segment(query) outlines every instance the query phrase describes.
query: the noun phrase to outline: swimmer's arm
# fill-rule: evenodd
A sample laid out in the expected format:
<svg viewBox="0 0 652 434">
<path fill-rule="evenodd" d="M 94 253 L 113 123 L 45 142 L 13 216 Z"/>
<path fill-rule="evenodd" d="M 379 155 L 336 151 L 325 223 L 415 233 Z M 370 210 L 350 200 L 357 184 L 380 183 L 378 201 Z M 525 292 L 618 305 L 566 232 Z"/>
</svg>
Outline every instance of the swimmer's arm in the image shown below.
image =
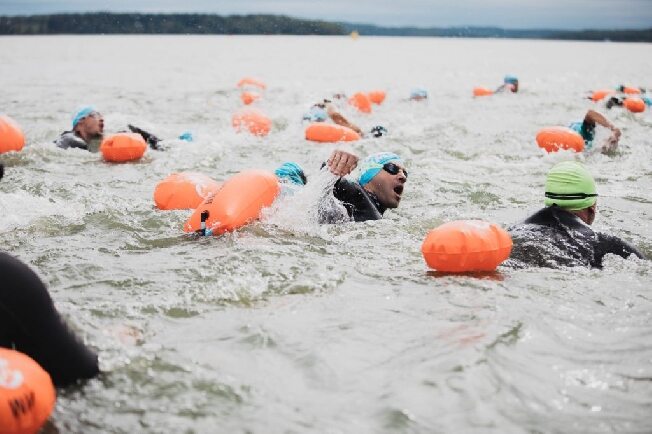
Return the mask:
<svg viewBox="0 0 652 434">
<path fill-rule="evenodd" d="M 329 116 L 336 124 L 347 127 L 353 130 L 358 134 L 363 135 L 362 130 L 356 125 L 348 121 L 343 115 L 336 111 L 336 110 L 332 104 L 327 104 L 326 106 L 327 112 Z"/>
<path fill-rule="evenodd" d="M 593 110 L 589 110 L 585 117 L 584 122 L 590 125 L 595 126 L 596 123 L 609 129 L 613 132 L 613 135 L 616 140 L 620 138 L 621 132 L 618 128 L 613 125 L 607 118 L 598 112 Z"/>
<path fill-rule="evenodd" d="M 599 246 L 598 253 L 602 256 L 609 253 L 617 255 L 623 258 L 627 258 L 632 254 L 641 259 L 648 259 L 638 249 L 627 242 L 615 236 L 602 233 L 598 233 L 599 241 Z"/>
</svg>

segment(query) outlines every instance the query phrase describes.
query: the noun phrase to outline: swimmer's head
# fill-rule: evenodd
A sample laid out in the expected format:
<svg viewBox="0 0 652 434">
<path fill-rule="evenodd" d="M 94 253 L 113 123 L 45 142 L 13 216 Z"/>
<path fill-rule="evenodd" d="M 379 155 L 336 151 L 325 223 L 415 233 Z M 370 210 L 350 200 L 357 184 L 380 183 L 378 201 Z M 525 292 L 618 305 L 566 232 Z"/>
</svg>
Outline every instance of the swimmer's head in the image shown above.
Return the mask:
<svg viewBox="0 0 652 434">
<path fill-rule="evenodd" d="M 407 172 L 400 157 L 396 154 L 388 152 L 381 153 L 373 154 L 364 159 L 360 165 L 360 175 L 358 179 L 359 184 L 367 191 L 373 193 L 381 206 L 385 208 L 397 208 L 402 196 L 404 185 L 407 179 Z"/>
<path fill-rule="evenodd" d="M 518 84 L 518 79 L 516 76 L 512 75 L 506 75 L 504 78 L 504 83 L 507 84 L 514 84 L 514 85 Z"/>
<path fill-rule="evenodd" d="M 411 91 L 410 95 L 410 99 L 413 100 L 423 100 L 428 98 L 428 95 L 426 90 L 422 88 L 416 88 Z"/>
<path fill-rule="evenodd" d="M 383 136 L 387 134 L 388 132 L 386 128 L 382 126 L 378 125 L 379 126 L 375 126 L 370 130 L 370 134 L 375 138 L 378 138 Z"/>
<path fill-rule="evenodd" d="M 557 164 L 551 168 L 547 175 L 545 186 L 545 198 L 544 202 L 546 206 L 550 206 L 555 205 L 570 211 L 576 211 L 591 207 L 597 202 L 597 195 L 595 182 L 591 174 L 581 163 L 574 161 L 565 161 Z"/>
<path fill-rule="evenodd" d="M 360 164 L 359 171 L 358 183 L 363 186 L 370 182 L 383 168 L 384 164 L 392 162 L 395 163 L 402 164 L 402 159 L 396 154 L 389 152 L 382 152 L 367 156 Z"/>
<path fill-rule="evenodd" d="M 87 140 L 97 138 L 101 138 L 103 134 L 104 122 L 102 115 L 92 106 L 85 106 L 78 111 L 74 116 L 72 122 L 72 129 L 86 141 Z"/>
<path fill-rule="evenodd" d="M 328 114 L 324 104 L 317 104 L 312 106 L 308 112 L 304 114 L 303 119 L 313 122 L 325 122 L 328 118 Z"/>
<path fill-rule="evenodd" d="M 275 170 L 275 175 L 283 182 L 289 182 L 296 185 L 304 185 L 307 183 L 307 179 L 301 167 L 297 164 L 293 162 L 284 162 L 280 167 Z"/>
<path fill-rule="evenodd" d="M 72 128 L 75 128 L 79 122 L 90 116 L 99 115 L 99 111 L 98 113 L 93 106 L 84 106 L 75 113 L 72 120 Z"/>
</svg>

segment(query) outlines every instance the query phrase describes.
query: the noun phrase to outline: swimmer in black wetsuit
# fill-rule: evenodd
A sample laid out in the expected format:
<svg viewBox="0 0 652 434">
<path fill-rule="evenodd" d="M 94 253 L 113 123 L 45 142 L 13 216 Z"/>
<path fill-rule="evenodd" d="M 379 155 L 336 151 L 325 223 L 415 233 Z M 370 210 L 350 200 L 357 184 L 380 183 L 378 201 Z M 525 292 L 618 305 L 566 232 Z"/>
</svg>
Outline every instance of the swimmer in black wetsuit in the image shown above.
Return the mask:
<svg viewBox="0 0 652 434">
<path fill-rule="evenodd" d="M 28 355 L 49 373 L 54 384 L 59 387 L 69 385 L 79 379 L 87 379 L 96 376 L 99 372 L 97 355 L 85 346 L 66 325 L 56 310 L 44 284 L 32 270 L 20 261 L 5 253 L 0 253 L 0 278 L 2 282 L 0 289 L 0 347 L 12 348 Z"/>
<path fill-rule="evenodd" d="M 72 148 L 76 148 L 93 151 L 97 151 L 103 138 L 104 126 L 103 116 L 91 106 L 86 106 L 77 112 L 73 118 L 71 131 L 65 131 L 54 143 L 59 147 L 65 149 Z M 152 149 L 157 150 L 162 149 L 158 144 L 161 140 L 154 135 L 132 125 L 127 125 L 132 132 L 140 134 Z"/>
<path fill-rule="evenodd" d="M 335 124 L 346 127 L 358 133 L 361 137 L 365 137 L 365 134 L 362 129 L 344 117 L 330 100 L 324 99 L 322 103 L 317 103 L 312 106 L 308 112 L 304 114 L 303 119 L 312 122 L 324 122 L 330 118 Z M 387 134 L 387 129 L 381 125 L 377 125 L 372 127 L 369 132 L 372 137 L 377 138 L 381 137 Z"/>
<path fill-rule="evenodd" d="M 594 180 L 590 173 L 579 163 L 571 161 L 556 164 L 548 174 L 546 183 L 545 202 L 546 207 L 534 214 L 523 222 L 508 229 L 513 239 L 513 249 L 508 264 L 516 267 L 537 266 L 554 268 L 562 266 L 583 266 L 597 268 L 602 268 L 604 255 L 613 254 L 626 258 L 633 254 L 640 258 L 645 258 L 636 248 L 617 237 L 593 231 L 590 226 L 595 220 L 597 196 Z"/>
<path fill-rule="evenodd" d="M 404 186 L 407 179 L 407 173 L 399 156 L 395 154 L 386 152 L 370 155 L 361 162 L 360 175 L 357 182 L 352 182 L 342 177 L 349 174 L 357 165 L 358 157 L 345 151 L 334 151 L 327 163 L 331 172 L 341 177 L 335 182 L 332 192 L 334 197 L 341 202 L 345 208 L 349 218 L 357 222 L 381 219 L 387 208 L 397 208 L 400 202 Z M 342 220 L 342 217 L 328 208 L 322 207 L 319 214 L 319 223 L 334 223 Z"/>
</svg>

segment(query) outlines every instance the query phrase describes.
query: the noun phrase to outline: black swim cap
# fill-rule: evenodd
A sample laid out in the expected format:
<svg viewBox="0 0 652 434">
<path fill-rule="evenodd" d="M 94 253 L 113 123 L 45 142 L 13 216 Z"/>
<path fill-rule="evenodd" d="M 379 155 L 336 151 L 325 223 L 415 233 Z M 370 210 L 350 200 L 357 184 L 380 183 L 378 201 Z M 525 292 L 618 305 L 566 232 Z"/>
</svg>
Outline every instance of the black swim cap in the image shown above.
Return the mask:
<svg viewBox="0 0 652 434">
<path fill-rule="evenodd" d="M 388 133 L 387 129 L 382 126 L 378 125 L 379 126 L 374 126 L 370 131 L 371 134 L 376 138 L 382 137 Z"/>
</svg>

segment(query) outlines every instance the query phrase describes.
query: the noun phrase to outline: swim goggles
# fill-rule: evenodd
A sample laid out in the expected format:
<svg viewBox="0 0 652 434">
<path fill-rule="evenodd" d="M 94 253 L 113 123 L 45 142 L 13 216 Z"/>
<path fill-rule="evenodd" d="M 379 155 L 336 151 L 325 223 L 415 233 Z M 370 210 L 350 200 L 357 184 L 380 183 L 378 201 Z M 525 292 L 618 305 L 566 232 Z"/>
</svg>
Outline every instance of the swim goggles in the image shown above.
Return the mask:
<svg viewBox="0 0 652 434">
<path fill-rule="evenodd" d="M 397 165 L 391 162 L 390 162 L 383 164 L 383 169 L 387 172 L 392 175 L 396 175 L 401 171 L 402 171 L 405 178 L 407 179 L 408 177 L 408 173 L 405 168 L 401 168 Z"/>
</svg>

